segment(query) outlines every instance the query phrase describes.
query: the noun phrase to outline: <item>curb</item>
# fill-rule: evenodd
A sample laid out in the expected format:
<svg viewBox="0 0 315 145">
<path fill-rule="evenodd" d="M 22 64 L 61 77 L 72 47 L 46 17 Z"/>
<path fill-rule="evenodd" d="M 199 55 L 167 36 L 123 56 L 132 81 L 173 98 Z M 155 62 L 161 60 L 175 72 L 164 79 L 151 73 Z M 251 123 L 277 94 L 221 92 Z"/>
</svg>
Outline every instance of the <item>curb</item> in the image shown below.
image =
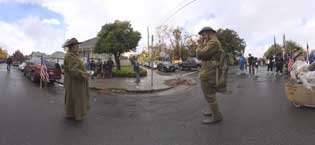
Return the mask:
<svg viewBox="0 0 315 145">
<path fill-rule="evenodd" d="M 115 91 L 122 91 L 128 93 L 140 94 L 141 92 L 142 94 L 149 93 L 153 93 L 165 91 L 169 90 L 175 87 L 170 87 L 159 89 L 142 90 L 131 90 L 119 88 L 110 88 L 102 89 L 94 87 L 90 87 L 90 89 L 98 91 L 105 90 L 107 89 L 111 91 L 117 90 Z"/>
<path fill-rule="evenodd" d="M 175 88 L 170 86 L 169 87 L 158 89 L 141 90 L 131 90 L 119 88 L 103 88 L 89 87 L 89 89 L 100 91 L 101 90 L 105 90 L 107 89 L 113 91 L 113 90 L 122 91 L 128 93 L 153 93 L 160 92 L 172 89 L 173 88 Z M 56 81 L 56 83 L 63 85 L 65 85 L 62 82 Z"/>
</svg>

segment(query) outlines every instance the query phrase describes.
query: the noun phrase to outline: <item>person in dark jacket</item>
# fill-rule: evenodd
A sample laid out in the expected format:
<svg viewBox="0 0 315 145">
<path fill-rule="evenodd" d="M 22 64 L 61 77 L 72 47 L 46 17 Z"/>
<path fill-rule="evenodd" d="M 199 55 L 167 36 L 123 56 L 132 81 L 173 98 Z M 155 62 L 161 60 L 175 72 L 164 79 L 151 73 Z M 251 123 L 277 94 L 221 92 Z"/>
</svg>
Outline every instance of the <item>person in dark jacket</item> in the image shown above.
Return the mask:
<svg viewBox="0 0 315 145">
<path fill-rule="evenodd" d="M 254 58 L 250 53 L 248 59 L 249 69 L 249 73 L 250 75 L 254 75 L 255 73 L 255 59 Z"/>
<path fill-rule="evenodd" d="M 108 71 L 108 75 L 111 79 L 112 77 L 112 72 L 114 65 L 114 63 L 111 57 L 110 57 L 108 61 L 107 62 Z"/>
<path fill-rule="evenodd" d="M 268 73 L 270 70 L 272 73 L 273 70 L 274 61 L 273 63 L 274 59 L 274 58 L 271 54 L 268 58 L 268 65 L 267 69 Z"/>
<path fill-rule="evenodd" d="M 7 71 L 10 72 L 11 64 L 12 66 L 12 60 L 10 56 L 7 60 Z"/>
<path fill-rule="evenodd" d="M 275 59 L 276 71 L 277 74 L 280 73 L 280 76 L 283 72 L 283 68 L 284 62 L 283 56 L 282 58 L 281 54 L 278 54 Z"/>
</svg>

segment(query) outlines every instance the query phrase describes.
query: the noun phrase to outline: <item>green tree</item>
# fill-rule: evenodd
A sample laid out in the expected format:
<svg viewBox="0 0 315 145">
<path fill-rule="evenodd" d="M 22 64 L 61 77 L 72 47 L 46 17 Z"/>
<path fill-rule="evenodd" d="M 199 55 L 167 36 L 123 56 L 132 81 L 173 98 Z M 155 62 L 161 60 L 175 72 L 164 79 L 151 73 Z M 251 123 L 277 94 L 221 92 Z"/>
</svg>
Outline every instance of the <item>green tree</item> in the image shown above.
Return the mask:
<svg viewBox="0 0 315 145">
<path fill-rule="evenodd" d="M 306 53 L 303 47 L 300 46 L 297 42 L 290 40 L 288 41 L 286 41 L 286 53 L 292 53 L 297 51 L 301 51 L 306 54 Z M 283 52 L 283 47 L 278 44 L 277 43 L 275 47 L 274 44 L 270 46 L 267 50 L 264 55 L 265 58 L 270 57 L 268 56 L 273 55 L 282 54 Z"/>
<path fill-rule="evenodd" d="M 217 32 L 217 36 L 222 45 L 223 48 L 227 53 L 230 57 L 231 56 L 234 60 L 236 56 L 244 52 L 246 45 L 246 43 L 243 38 L 240 38 L 237 32 L 231 29 L 219 29 Z"/>
<path fill-rule="evenodd" d="M 0 59 L 6 59 L 8 55 L 7 51 L 4 49 L 0 47 Z"/>
<path fill-rule="evenodd" d="M 95 52 L 98 53 L 109 53 L 114 55 L 116 64 L 117 64 L 117 68 L 120 69 L 120 57 L 123 53 L 128 52 L 132 50 L 136 51 L 135 50 L 138 45 L 139 40 L 141 39 L 141 35 L 139 31 L 134 31 L 129 21 L 122 21 L 116 20 L 114 23 L 106 24 L 102 27 L 101 31 L 97 34 L 98 40 L 95 47 Z"/>
<path fill-rule="evenodd" d="M 264 57 L 267 58 L 272 55 L 274 56 L 278 54 L 282 54 L 283 51 L 281 46 L 278 44 L 274 45 L 274 44 L 270 46 L 264 54 Z"/>
<path fill-rule="evenodd" d="M 286 45 L 287 53 L 289 53 L 293 52 L 297 50 L 298 51 L 304 51 L 304 50 L 297 42 L 290 40 L 288 41 L 286 41 Z"/>
</svg>

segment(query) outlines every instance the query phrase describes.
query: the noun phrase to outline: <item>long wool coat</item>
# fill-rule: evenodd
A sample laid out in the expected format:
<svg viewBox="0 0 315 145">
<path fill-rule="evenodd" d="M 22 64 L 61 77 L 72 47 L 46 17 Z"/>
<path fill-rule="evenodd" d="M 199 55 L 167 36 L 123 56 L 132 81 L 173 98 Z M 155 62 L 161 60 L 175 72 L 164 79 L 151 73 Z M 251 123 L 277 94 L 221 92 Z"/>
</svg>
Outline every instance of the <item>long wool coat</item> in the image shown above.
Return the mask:
<svg viewBox="0 0 315 145">
<path fill-rule="evenodd" d="M 64 75 L 65 97 L 65 103 L 66 115 L 70 116 L 75 117 L 76 120 L 83 120 L 87 113 L 90 107 L 89 102 L 89 91 L 88 80 L 82 76 L 87 73 L 84 63 L 83 65 L 83 63 L 76 54 L 69 52 L 68 52 L 65 57 L 64 64 L 64 69 L 65 75 Z"/>
</svg>

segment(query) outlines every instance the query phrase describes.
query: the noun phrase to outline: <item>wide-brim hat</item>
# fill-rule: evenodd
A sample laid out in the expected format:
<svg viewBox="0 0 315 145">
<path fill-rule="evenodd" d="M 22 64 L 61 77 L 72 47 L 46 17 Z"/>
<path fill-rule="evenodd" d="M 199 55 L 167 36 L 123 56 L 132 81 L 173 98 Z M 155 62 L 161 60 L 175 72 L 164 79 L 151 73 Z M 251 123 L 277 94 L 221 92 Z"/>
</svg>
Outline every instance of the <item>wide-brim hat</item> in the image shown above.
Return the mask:
<svg viewBox="0 0 315 145">
<path fill-rule="evenodd" d="M 206 32 L 212 32 L 216 33 L 216 32 L 213 28 L 209 27 L 205 27 L 201 29 L 198 34 L 201 35 L 201 33 Z"/>
<path fill-rule="evenodd" d="M 63 46 L 64 48 L 67 47 L 71 46 L 75 44 L 81 44 L 76 38 L 72 38 L 68 40 L 67 40 Z"/>
</svg>

